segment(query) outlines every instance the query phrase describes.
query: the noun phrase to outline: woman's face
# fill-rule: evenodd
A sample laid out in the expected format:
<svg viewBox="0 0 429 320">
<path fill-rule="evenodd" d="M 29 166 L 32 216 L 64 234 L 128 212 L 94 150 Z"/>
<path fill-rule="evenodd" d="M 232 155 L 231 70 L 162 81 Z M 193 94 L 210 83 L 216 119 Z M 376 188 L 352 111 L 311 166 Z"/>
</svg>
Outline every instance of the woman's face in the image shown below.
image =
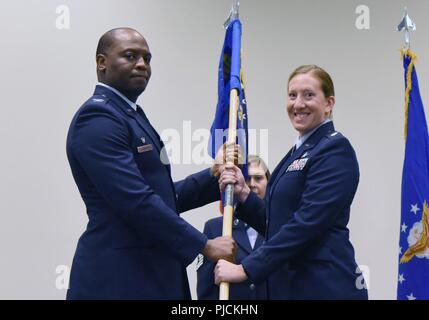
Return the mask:
<svg viewBox="0 0 429 320">
<path fill-rule="evenodd" d="M 268 182 L 264 168 L 256 163 L 250 163 L 248 167 L 248 175 L 249 179 L 246 182 L 252 192 L 256 193 L 259 198 L 263 199 L 265 195 L 266 189 Z"/>
<path fill-rule="evenodd" d="M 288 90 L 287 111 L 292 124 L 297 131 L 302 135 L 321 124 L 329 115 L 335 103 L 335 96 L 325 97 L 321 87 L 320 81 L 310 73 L 305 74 L 298 74 L 290 80 Z"/>
</svg>

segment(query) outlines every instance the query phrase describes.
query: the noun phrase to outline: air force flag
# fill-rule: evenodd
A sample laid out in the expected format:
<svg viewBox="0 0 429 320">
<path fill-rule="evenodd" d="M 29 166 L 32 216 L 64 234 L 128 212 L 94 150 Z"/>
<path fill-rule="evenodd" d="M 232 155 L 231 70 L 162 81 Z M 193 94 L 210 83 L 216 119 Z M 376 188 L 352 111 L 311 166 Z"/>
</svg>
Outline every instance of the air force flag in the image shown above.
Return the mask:
<svg viewBox="0 0 429 320">
<path fill-rule="evenodd" d="M 417 75 L 414 66 L 415 54 L 407 49 L 403 54 L 405 74 L 406 95 L 405 112 L 405 154 L 402 177 L 401 222 L 399 256 L 399 265 L 397 295 L 398 300 L 429 299 L 429 210 L 428 206 L 429 200 L 429 143 L 428 130 L 422 101 L 420 96 Z"/>
</svg>

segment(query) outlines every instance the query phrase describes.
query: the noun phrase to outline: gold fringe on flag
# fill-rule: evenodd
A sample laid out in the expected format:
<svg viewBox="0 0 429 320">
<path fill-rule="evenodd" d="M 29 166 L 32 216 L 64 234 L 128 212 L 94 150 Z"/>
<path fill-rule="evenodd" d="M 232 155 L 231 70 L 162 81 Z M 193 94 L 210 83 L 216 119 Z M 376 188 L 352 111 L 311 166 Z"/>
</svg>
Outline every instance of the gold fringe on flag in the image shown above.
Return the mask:
<svg viewBox="0 0 429 320">
<path fill-rule="evenodd" d="M 408 123 L 408 114 L 410 98 L 410 93 L 412 86 L 412 72 L 414 65 L 414 63 L 417 58 L 416 54 L 409 49 L 402 49 L 401 52 L 401 56 L 404 60 L 404 56 L 408 56 L 411 60 L 408 66 L 406 80 L 405 102 L 405 115 L 404 120 L 405 118 L 404 131 L 404 137 L 405 141 L 407 139 Z"/>
</svg>

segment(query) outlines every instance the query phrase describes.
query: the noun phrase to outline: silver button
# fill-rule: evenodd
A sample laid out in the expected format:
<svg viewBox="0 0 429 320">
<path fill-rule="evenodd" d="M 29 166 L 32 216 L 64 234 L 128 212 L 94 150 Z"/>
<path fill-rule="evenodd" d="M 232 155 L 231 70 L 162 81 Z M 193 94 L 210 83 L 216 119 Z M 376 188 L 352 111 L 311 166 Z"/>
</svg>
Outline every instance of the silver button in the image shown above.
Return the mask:
<svg viewBox="0 0 429 320">
<path fill-rule="evenodd" d="M 236 227 L 239 223 L 239 219 L 235 219 L 233 223 L 234 223 L 234 224 Z"/>
<path fill-rule="evenodd" d="M 255 289 L 255 285 L 253 283 L 249 285 L 250 290 L 254 290 Z"/>
</svg>

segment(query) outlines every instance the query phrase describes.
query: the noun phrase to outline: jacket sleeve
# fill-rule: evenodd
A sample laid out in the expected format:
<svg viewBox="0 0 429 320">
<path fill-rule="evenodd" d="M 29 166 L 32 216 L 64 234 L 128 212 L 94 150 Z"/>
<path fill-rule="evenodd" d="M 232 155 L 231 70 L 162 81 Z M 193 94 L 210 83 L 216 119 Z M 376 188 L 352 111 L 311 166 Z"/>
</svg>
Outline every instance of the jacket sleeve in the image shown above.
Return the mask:
<svg viewBox="0 0 429 320">
<path fill-rule="evenodd" d="M 156 194 L 146 182 L 138 169 L 129 140 L 128 128 L 125 122 L 112 111 L 104 106 L 86 106 L 76 122 L 70 142 L 71 155 L 76 158 L 82 169 L 99 193 L 111 207 L 130 227 L 135 229 L 143 241 L 156 242 L 159 247 L 175 256 L 186 265 L 192 262 L 203 247 L 207 241 L 207 237 L 181 218 L 163 202 L 160 196 Z"/>
<path fill-rule="evenodd" d="M 325 233 L 334 226 L 339 214 L 349 208 L 357 188 L 359 177 L 359 169 L 354 151 L 347 139 L 342 138 L 328 141 L 314 157 L 309 165 L 304 191 L 302 195 L 300 207 L 294 214 L 292 219 L 281 227 L 279 231 L 249 256 L 242 261 L 242 265 L 250 278 L 256 282 L 260 282 L 264 280 L 274 271 L 283 265 L 292 257 L 310 245 L 313 240 Z"/>
<path fill-rule="evenodd" d="M 256 230 L 260 235 L 264 236 L 266 229 L 266 208 L 265 201 L 259 198 L 254 192 L 250 192 L 248 197 L 244 203 L 238 204 L 236 210 L 235 214 L 239 219 L 244 221 Z"/>
<path fill-rule="evenodd" d="M 210 174 L 210 170 L 207 169 L 189 176 L 183 180 L 176 182 L 175 185 L 177 200 L 177 211 L 180 213 L 203 206 L 209 203 L 216 201 L 220 199 L 220 192 L 218 182 L 218 180 Z"/>
<path fill-rule="evenodd" d="M 197 296 L 199 300 L 219 300 L 219 287 L 215 284 L 214 275 L 214 271 L 215 263 L 203 257 L 203 264 L 197 268 Z M 203 233 L 209 238 L 207 239 L 212 239 L 220 235 L 213 234 L 210 225 L 209 221 L 205 224 Z"/>
</svg>

